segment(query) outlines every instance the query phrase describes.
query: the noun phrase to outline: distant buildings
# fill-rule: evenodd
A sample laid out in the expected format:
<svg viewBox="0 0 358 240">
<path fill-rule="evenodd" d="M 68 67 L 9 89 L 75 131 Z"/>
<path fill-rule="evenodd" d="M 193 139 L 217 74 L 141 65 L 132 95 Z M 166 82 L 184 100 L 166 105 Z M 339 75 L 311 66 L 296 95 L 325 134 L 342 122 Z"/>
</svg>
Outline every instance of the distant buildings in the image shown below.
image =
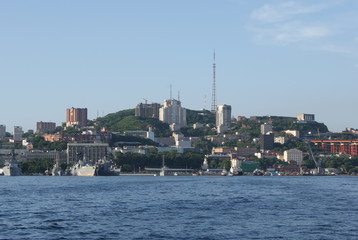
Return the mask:
<svg viewBox="0 0 358 240">
<path fill-rule="evenodd" d="M 69 127 L 83 127 L 87 126 L 87 108 L 69 108 L 71 109 L 66 109 L 66 126 Z"/>
<path fill-rule="evenodd" d="M 224 105 L 219 105 L 217 106 L 216 117 L 216 125 L 217 131 L 218 133 L 222 133 L 226 131 L 230 128 L 231 124 L 231 107 L 230 105 L 222 104 Z"/>
<path fill-rule="evenodd" d="M 178 100 L 172 99 L 170 100 L 166 100 L 164 101 L 164 105 L 159 110 L 159 120 L 168 124 L 171 125 L 171 129 L 174 131 L 178 130 L 182 127 L 183 127 L 187 126 L 186 113 L 186 109 L 181 107 L 181 102 Z"/>
<path fill-rule="evenodd" d="M 18 140 L 22 139 L 24 133 L 22 127 L 20 126 L 14 126 L 14 133 L 13 138 L 14 140 Z"/>
<path fill-rule="evenodd" d="M 285 130 L 284 132 L 287 134 L 291 135 L 297 138 L 300 138 L 300 134 L 298 130 Z"/>
<path fill-rule="evenodd" d="M 148 131 L 135 130 L 129 131 L 125 131 L 124 134 L 126 136 L 130 136 L 139 137 L 152 140 L 153 141 L 155 141 L 155 135 L 151 127 L 150 126 Z"/>
<path fill-rule="evenodd" d="M 358 156 L 358 140 L 311 140 L 310 142 L 314 144 L 317 148 L 325 152 L 330 153 L 344 153 L 356 157 Z"/>
<path fill-rule="evenodd" d="M 107 131 L 101 132 L 103 131 L 99 132 L 85 131 L 87 132 L 83 132 L 80 134 L 66 134 L 62 133 L 50 134 L 44 134 L 43 136 L 45 141 L 54 142 L 58 142 L 56 141 L 63 142 L 68 142 L 66 143 L 75 142 L 85 143 L 98 142 L 105 142 L 109 141 L 112 137 L 111 133 Z"/>
<path fill-rule="evenodd" d="M 274 148 L 274 134 L 272 133 L 270 134 L 260 135 L 260 147 L 261 151 L 265 151 L 270 150 Z"/>
<path fill-rule="evenodd" d="M 292 149 L 284 151 L 284 161 L 289 162 L 294 162 L 298 165 L 302 165 L 303 163 L 303 152 L 297 149 Z"/>
<path fill-rule="evenodd" d="M 36 133 L 38 134 L 42 134 L 51 132 L 55 130 L 56 128 L 56 124 L 53 122 L 44 122 L 40 121 L 42 122 L 37 122 L 36 125 Z"/>
<path fill-rule="evenodd" d="M 296 116 L 298 121 L 303 122 L 308 122 L 315 121 L 315 115 L 313 114 L 307 114 L 301 113 L 303 114 L 297 114 Z"/>
<path fill-rule="evenodd" d="M 4 138 L 6 135 L 6 126 L 4 125 L 0 125 L 0 140 Z"/>
<path fill-rule="evenodd" d="M 67 163 L 74 163 L 83 158 L 84 158 L 89 162 L 96 162 L 101 159 L 108 156 L 109 149 L 109 145 L 108 144 L 100 143 L 71 143 L 67 144 Z"/>
<path fill-rule="evenodd" d="M 148 118 L 152 118 L 159 119 L 159 114 L 160 104 L 156 103 L 146 104 L 148 103 L 142 104 L 144 103 L 141 103 L 137 105 L 135 109 L 135 116 L 137 117 Z"/>
<path fill-rule="evenodd" d="M 261 134 L 264 135 L 270 132 L 272 132 L 273 128 L 271 124 L 264 123 L 266 124 L 261 124 Z"/>
</svg>

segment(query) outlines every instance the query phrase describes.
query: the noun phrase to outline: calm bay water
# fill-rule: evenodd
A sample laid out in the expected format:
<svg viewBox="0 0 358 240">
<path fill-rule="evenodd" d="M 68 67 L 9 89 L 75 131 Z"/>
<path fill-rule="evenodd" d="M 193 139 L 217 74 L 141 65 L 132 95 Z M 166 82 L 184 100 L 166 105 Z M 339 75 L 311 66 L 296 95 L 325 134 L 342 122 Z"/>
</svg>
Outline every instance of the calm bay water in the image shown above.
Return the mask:
<svg viewBox="0 0 358 240">
<path fill-rule="evenodd" d="M 249 177 L 243 176 L 235 177 L 173 176 L 163 177 L 141 176 L 97 177 L 0 177 L 0 239 L 179 239 L 358 239 L 358 177 L 341 176 L 329 177 Z"/>
</svg>

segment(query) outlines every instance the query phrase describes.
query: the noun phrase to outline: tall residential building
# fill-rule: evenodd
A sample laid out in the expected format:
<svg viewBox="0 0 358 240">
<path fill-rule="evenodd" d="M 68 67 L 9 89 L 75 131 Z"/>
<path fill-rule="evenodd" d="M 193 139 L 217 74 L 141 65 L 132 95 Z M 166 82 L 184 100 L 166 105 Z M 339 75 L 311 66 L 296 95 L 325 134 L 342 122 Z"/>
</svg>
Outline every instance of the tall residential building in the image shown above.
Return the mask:
<svg viewBox="0 0 358 240">
<path fill-rule="evenodd" d="M 6 126 L 4 125 L 0 125 L 0 139 L 3 139 L 6 135 Z"/>
<path fill-rule="evenodd" d="M 66 109 L 66 126 L 69 127 L 83 127 L 87 126 L 87 108 L 69 108 L 71 109 Z"/>
<path fill-rule="evenodd" d="M 217 106 L 216 117 L 216 122 L 217 132 L 220 133 L 221 133 L 229 129 L 231 125 L 231 107 L 230 105 L 222 104 L 224 105 L 219 105 Z"/>
<path fill-rule="evenodd" d="M 302 165 L 303 163 L 303 152 L 297 149 L 292 149 L 284 151 L 284 159 L 286 162 L 290 162 L 294 161 L 295 162 L 299 165 Z"/>
<path fill-rule="evenodd" d="M 160 104 L 156 103 L 146 104 L 148 103 L 142 104 L 144 103 L 141 103 L 137 105 L 135 109 L 135 116 L 137 117 L 150 118 L 154 118 L 159 119 L 159 114 Z"/>
<path fill-rule="evenodd" d="M 269 133 L 271 134 L 260 135 L 259 142 L 260 140 L 260 147 L 261 151 L 265 151 L 270 150 L 274 148 L 274 135 L 273 133 Z"/>
<path fill-rule="evenodd" d="M 18 140 L 18 139 L 22 139 L 24 133 L 22 127 L 20 126 L 14 126 L 14 132 L 13 139 Z"/>
<path fill-rule="evenodd" d="M 186 114 L 186 109 L 181 107 L 181 102 L 178 100 L 172 99 L 170 100 L 165 100 L 163 105 L 164 106 L 159 109 L 159 120 L 163 122 L 167 123 L 172 126 L 172 130 L 177 130 L 187 125 Z"/>
<path fill-rule="evenodd" d="M 36 125 L 36 133 L 42 134 L 51 132 L 55 130 L 56 128 L 56 124 L 53 122 L 44 122 L 40 121 L 42 122 L 37 122 Z"/>
<path fill-rule="evenodd" d="M 272 132 L 273 129 L 271 124 L 264 123 L 266 124 L 261 124 L 261 134 L 264 135 L 270 132 Z"/>
</svg>

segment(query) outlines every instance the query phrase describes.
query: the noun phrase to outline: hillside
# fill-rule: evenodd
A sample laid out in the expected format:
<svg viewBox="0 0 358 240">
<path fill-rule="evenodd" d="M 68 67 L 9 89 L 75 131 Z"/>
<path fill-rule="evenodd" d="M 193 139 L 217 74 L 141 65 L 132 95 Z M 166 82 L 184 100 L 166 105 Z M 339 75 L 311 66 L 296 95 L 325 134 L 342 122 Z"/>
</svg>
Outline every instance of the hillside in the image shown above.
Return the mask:
<svg viewBox="0 0 358 240">
<path fill-rule="evenodd" d="M 149 127 L 152 127 L 154 132 L 155 132 L 156 136 L 166 136 L 170 135 L 169 126 L 168 124 L 162 122 L 157 119 L 149 118 L 141 118 L 135 117 L 135 109 L 126 109 L 128 110 L 117 111 L 119 112 L 109 114 L 104 117 L 99 118 L 95 121 L 98 127 L 107 127 L 110 131 L 115 132 L 122 132 L 132 130 L 148 130 Z M 188 126 L 198 122 L 204 124 L 215 124 L 215 115 L 209 111 L 199 111 L 191 110 L 187 109 L 187 120 Z"/>
</svg>

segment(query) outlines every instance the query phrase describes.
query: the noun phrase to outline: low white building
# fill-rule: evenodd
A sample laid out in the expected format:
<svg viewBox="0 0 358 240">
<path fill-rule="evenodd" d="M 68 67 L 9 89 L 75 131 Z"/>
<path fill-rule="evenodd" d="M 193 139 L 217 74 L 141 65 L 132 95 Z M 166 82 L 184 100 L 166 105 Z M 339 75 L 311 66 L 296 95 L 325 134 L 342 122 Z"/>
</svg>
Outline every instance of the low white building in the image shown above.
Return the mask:
<svg viewBox="0 0 358 240">
<path fill-rule="evenodd" d="M 300 138 L 300 134 L 298 130 L 285 130 L 284 132 L 287 134 L 289 134 L 295 137 Z"/>
<path fill-rule="evenodd" d="M 303 152 L 297 149 L 292 149 L 284 151 L 284 161 L 289 162 L 295 161 L 298 165 L 302 165 L 303 163 Z"/>
<path fill-rule="evenodd" d="M 277 137 L 274 138 L 274 143 L 285 144 L 286 142 L 286 138 L 281 136 Z"/>
<path fill-rule="evenodd" d="M 300 113 L 302 114 L 297 114 L 296 117 L 298 121 L 305 122 L 315 121 L 315 116 L 314 114 L 310 114 Z"/>
</svg>

